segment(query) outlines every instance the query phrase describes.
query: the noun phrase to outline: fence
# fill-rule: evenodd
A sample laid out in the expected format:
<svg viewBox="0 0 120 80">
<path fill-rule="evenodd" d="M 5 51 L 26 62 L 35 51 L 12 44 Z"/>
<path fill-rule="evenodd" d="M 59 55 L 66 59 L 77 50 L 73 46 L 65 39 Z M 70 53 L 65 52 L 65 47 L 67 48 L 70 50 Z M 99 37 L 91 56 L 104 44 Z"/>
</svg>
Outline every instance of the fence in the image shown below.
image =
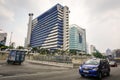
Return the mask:
<svg viewBox="0 0 120 80">
<path fill-rule="evenodd" d="M 81 64 L 85 61 L 91 57 L 85 56 L 72 56 L 60 55 L 56 56 L 48 55 L 31 55 L 29 59 L 31 60 L 44 61 L 53 62 L 66 63 L 70 63 Z"/>
<path fill-rule="evenodd" d="M 8 52 L 2 51 L 0 51 L 0 60 L 6 60 L 8 55 Z"/>
<path fill-rule="evenodd" d="M 32 58 L 33 60 L 42 61 L 54 62 L 65 63 L 72 63 L 72 61 L 71 57 L 65 56 L 49 56 L 37 55 L 38 56 L 33 56 Z"/>
</svg>

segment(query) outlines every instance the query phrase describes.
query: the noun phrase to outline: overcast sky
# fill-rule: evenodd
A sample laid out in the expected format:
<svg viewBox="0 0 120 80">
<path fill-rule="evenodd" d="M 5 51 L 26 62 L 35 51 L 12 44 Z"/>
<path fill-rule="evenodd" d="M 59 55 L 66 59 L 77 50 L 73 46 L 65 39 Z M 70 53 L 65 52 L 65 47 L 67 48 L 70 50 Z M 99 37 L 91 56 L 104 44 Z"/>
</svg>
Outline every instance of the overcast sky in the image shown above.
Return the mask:
<svg viewBox="0 0 120 80">
<path fill-rule="evenodd" d="M 7 42 L 7 46 L 10 40 L 10 33 L 13 32 L 12 41 L 16 43 L 16 46 L 22 45 L 23 47 L 24 43 L 24 40 L 27 34 L 27 30 L 28 18 L 28 13 L 34 13 L 33 19 L 34 18 L 35 18 L 53 6 L 58 3 L 59 3 L 64 6 L 68 6 L 70 10 L 70 24 L 76 24 L 81 27 L 86 29 L 86 36 L 88 45 L 95 45 L 95 46 L 99 51 L 104 52 L 108 48 L 112 49 L 120 48 L 120 0 L 0 0 L 0 29 L 2 29 L 6 32 L 8 33 Z"/>
</svg>

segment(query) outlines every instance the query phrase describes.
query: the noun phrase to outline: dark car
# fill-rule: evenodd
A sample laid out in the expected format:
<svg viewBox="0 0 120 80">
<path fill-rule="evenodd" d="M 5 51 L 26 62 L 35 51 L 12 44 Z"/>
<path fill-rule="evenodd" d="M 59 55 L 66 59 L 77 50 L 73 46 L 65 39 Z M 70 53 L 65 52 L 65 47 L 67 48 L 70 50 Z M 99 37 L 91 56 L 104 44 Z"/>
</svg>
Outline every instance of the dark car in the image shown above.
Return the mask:
<svg viewBox="0 0 120 80">
<path fill-rule="evenodd" d="M 110 61 L 109 63 L 111 67 L 117 67 L 117 65 L 116 61 Z"/>
<path fill-rule="evenodd" d="M 110 74 L 110 69 L 109 62 L 107 60 L 103 59 L 91 59 L 87 61 L 79 67 L 79 72 L 82 77 L 89 76 L 97 77 L 98 79 L 102 79 L 102 76 L 106 76 L 105 75 L 109 76 Z"/>
</svg>

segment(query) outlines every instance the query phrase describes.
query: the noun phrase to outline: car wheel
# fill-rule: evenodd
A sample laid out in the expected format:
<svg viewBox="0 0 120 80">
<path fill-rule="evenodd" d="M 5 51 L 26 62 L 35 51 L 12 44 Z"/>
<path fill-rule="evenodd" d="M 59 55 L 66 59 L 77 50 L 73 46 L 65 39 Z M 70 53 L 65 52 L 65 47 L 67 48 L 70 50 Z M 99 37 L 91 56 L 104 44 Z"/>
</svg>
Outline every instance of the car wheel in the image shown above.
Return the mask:
<svg viewBox="0 0 120 80">
<path fill-rule="evenodd" d="M 82 73 L 81 76 L 81 77 L 85 77 Z"/>
<path fill-rule="evenodd" d="M 13 66 L 15 63 L 16 62 L 12 62 Z"/>
<path fill-rule="evenodd" d="M 102 73 L 100 72 L 99 71 L 98 80 L 102 80 Z"/>
<path fill-rule="evenodd" d="M 21 65 L 21 62 L 19 62 L 19 65 Z"/>
<path fill-rule="evenodd" d="M 9 63 L 11 62 L 7 61 L 8 64 L 11 64 Z"/>
<path fill-rule="evenodd" d="M 107 76 L 110 76 L 110 72 L 107 72 Z"/>
</svg>

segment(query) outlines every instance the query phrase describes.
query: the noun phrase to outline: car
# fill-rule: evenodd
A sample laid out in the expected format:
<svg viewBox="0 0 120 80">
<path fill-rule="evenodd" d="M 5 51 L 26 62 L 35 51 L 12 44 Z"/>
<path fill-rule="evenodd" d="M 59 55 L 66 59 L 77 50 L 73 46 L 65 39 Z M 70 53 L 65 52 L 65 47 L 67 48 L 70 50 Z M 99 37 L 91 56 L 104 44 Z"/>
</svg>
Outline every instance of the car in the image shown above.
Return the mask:
<svg viewBox="0 0 120 80">
<path fill-rule="evenodd" d="M 96 77 L 100 80 L 102 79 L 102 77 L 106 75 L 107 76 L 111 75 L 110 74 L 110 66 L 108 61 L 104 59 L 90 59 L 88 60 L 82 64 L 79 68 L 79 73 L 82 77 L 91 76 Z"/>
<path fill-rule="evenodd" d="M 117 67 L 117 65 L 116 61 L 110 61 L 109 63 L 111 67 Z"/>
</svg>

